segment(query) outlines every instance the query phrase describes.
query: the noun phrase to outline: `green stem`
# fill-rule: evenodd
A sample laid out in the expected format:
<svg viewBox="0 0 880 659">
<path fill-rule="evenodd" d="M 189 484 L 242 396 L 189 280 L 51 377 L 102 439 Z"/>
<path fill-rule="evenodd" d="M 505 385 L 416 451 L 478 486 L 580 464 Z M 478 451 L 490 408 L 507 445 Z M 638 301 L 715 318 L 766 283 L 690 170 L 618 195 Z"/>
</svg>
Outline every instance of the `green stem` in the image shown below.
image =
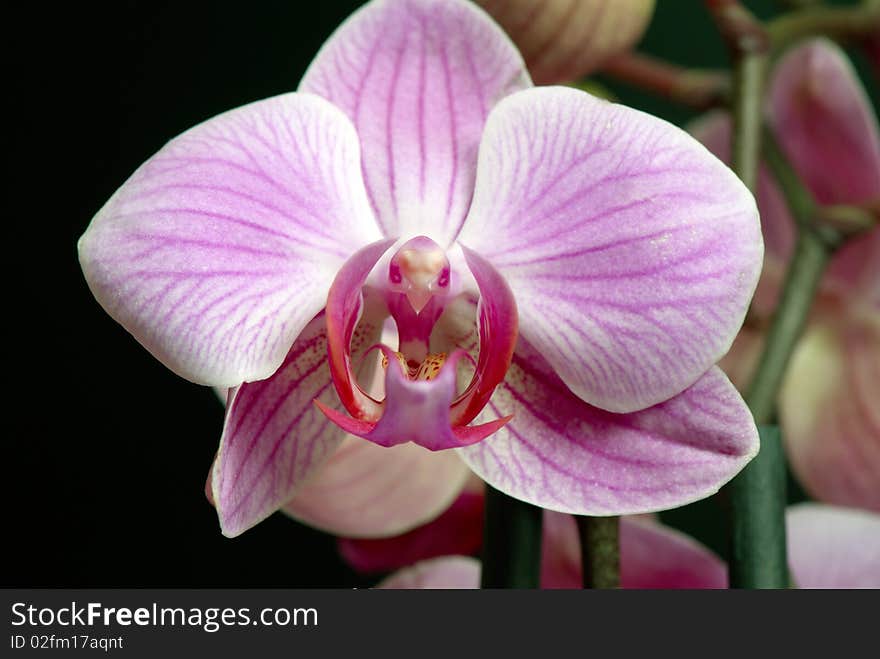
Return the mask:
<svg viewBox="0 0 880 659">
<path fill-rule="evenodd" d="M 577 522 L 580 539 L 583 574 L 583 587 L 594 589 L 611 589 L 620 588 L 619 516 L 601 517 L 577 516 Z"/>
<path fill-rule="evenodd" d="M 789 584 L 786 549 L 786 531 L 784 521 L 784 514 L 786 503 L 786 476 L 783 451 L 778 426 L 759 426 L 761 438 L 761 451 L 727 487 L 731 503 L 731 536 L 729 570 L 729 580 L 732 588 L 787 588 Z"/>
<path fill-rule="evenodd" d="M 880 30 L 880 4 L 874 0 L 868 0 L 857 6 L 849 7 L 812 6 L 780 16 L 766 25 L 775 50 L 782 50 L 796 41 L 812 36 L 825 36 L 841 41 L 866 38 Z"/>
<path fill-rule="evenodd" d="M 764 426 L 773 419 L 777 396 L 793 351 L 805 324 L 835 239 L 833 233 L 815 224 L 816 205 L 812 195 L 799 178 L 769 132 L 764 135 L 764 156 L 776 179 L 797 222 L 798 234 L 795 250 L 787 271 L 778 306 L 770 324 L 756 371 L 746 392 L 745 399 L 761 431 L 761 449 L 758 456 L 726 487 L 731 503 L 730 585 L 736 588 L 785 588 L 789 585 L 784 517 L 785 500 L 785 460 L 778 429 Z"/>
<path fill-rule="evenodd" d="M 483 546 L 481 588 L 538 588 L 540 584 L 540 572 L 542 525 L 542 509 L 527 503 L 512 498 L 487 485 Z"/>
<path fill-rule="evenodd" d="M 602 69 L 603 73 L 615 79 L 643 90 L 648 91 L 677 103 L 698 109 L 706 109 L 726 103 L 730 92 L 730 78 L 724 71 L 689 69 L 638 52 L 630 52 L 618 56 L 607 62 Z"/>
</svg>

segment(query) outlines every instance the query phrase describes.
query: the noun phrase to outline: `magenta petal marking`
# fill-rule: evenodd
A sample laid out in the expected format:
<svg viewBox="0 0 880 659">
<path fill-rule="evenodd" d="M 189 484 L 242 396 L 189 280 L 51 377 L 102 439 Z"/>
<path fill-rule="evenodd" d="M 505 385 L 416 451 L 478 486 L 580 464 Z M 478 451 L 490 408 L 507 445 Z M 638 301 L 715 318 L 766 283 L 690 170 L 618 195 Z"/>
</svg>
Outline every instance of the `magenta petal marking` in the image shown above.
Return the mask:
<svg viewBox="0 0 880 659">
<path fill-rule="evenodd" d="M 326 362 L 326 340 L 324 319 L 322 315 L 313 320 L 294 344 L 280 369 L 270 379 L 242 385 L 235 390 L 227 407 L 226 419 L 212 478 L 212 498 L 217 508 L 223 534 L 232 537 L 238 535 L 273 513 L 290 499 L 296 488 L 335 450 L 345 435 L 312 405 L 316 397 L 328 405 L 338 404 L 332 387 Z"/>
<path fill-rule="evenodd" d="M 589 406 L 571 393 L 537 352 L 521 339 L 505 383 L 499 387 L 479 421 L 513 414 L 513 420 L 490 437 L 476 445 L 458 450 L 465 462 L 486 482 L 514 497 L 556 511 L 592 515 L 628 514 L 657 511 L 682 505 L 709 496 L 742 469 L 758 451 L 758 435 L 750 413 L 729 380 L 715 366 L 681 395 L 646 410 L 628 414 L 614 414 Z"/>
<path fill-rule="evenodd" d="M 387 0 L 370 3 L 348 19 L 325 44 L 301 82 L 300 90 L 319 94 L 341 109 L 353 120 L 362 141 L 364 176 L 373 206 L 386 235 L 427 235 L 446 247 L 459 230 L 472 196 L 478 145 L 488 111 L 501 97 L 531 84 L 520 55 L 503 31 L 485 13 L 471 3 L 454 0 Z"/>
<path fill-rule="evenodd" d="M 325 100 L 308 94 L 287 94 L 238 108 L 205 122 L 174 139 L 134 173 L 95 216 L 79 243 L 80 260 L 87 282 L 100 304 L 156 357 L 179 375 L 199 383 L 225 387 L 268 377 L 279 367 L 295 338 L 324 305 L 335 271 L 354 250 L 379 237 L 361 178 L 359 141 L 350 120 Z"/>
<path fill-rule="evenodd" d="M 524 90 L 501 100 L 488 120 L 481 145 L 473 203 L 459 240 L 496 266 L 515 292 L 521 332 L 545 357 L 568 386 L 585 401 L 610 411 L 629 412 L 663 401 L 689 387 L 726 352 L 742 322 L 760 273 L 763 246 L 754 198 L 733 173 L 690 136 L 670 124 L 635 110 L 605 102 L 573 89 L 552 87 Z"/>
</svg>

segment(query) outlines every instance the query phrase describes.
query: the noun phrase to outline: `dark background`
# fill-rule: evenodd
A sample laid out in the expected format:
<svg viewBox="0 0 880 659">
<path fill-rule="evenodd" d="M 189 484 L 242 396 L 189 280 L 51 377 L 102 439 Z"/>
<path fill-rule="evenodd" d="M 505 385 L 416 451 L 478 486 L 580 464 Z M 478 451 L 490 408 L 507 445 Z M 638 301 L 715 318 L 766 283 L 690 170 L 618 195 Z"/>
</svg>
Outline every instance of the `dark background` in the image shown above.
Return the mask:
<svg viewBox="0 0 880 659">
<path fill-rule="evenodd" d="M 337 557 L 333 539 L 277 514 L 233 541 L 221 536 L 213 508 L 205 501 L 203 486 L 222 428 L 222 408 L 211 390 L 188 383 L 169 372 L 102 311 L 87 290 L 76 257 L 76 242 L 97 210 L 134 169 L 177 133 L 224 110 L 294 89 L 309 62 L 329 33 L 361 2 L 342 0 L 288 2 L 117 2 L 104 7 L 44 7 L 5 14 L 3 27 L 4 71 L 5 240 L 6 356 L 2 457 L 4 554 L 0 586 L 349 586 L 373 583 L 352 573 Z M 688 65 L 724 65 L 725 51 L 699 1 L 661 2 L 642 49 Z M 723 541 L 716 503 L 706 502 L 665 516 L 723 552 Z M 693 114 L 674 106 L 611 84 L 621 100 L 681 124 Z M 778 5 L 770 0 L 750 4 L 764 16 Z"/>
</svg>

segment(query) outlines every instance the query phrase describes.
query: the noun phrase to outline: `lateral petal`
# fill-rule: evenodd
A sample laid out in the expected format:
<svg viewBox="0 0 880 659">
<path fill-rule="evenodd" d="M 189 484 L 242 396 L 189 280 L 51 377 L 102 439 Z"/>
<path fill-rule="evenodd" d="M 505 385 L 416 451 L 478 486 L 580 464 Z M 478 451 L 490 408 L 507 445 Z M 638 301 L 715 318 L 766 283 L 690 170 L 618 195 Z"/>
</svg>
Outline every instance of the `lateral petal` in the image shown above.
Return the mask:
<svg viewBox="0 0 880 659">
<path fill-rule="evenodd" d="M 631 412 L 665 400 L 689 387 L 726 352 L 743 320 L 761 269 L 763 246 L 754 198 L 731 171 L 685 132 L 655 117 L 604 101 L 572 88 L 548 87 L 521 91 L 499 102 L 490 117 L 482 140 L 474 200 L 459 241 L 481 254 L 500 271 L 516 295 L 522 335 L 543 354 L 569 388 L 590 404 L 615 412 Z"/>
<path fill-rule="evenodd" d="M 361 178 L 358 138 L 348 118 L 322 98 L 304 94 L 286 94 L 238 108 L 207 121 L 171 141 L 132 175 L 95 216 L 79 243 L 80 262 L 90 289 L 106 311 L 172 371 L 197 383 L 223 387 L 266 378 L 279 367 L 299 333 L 324 306 L 329 286 L 339 265 L 357 248 L 379 237 Z"/>
</svg>

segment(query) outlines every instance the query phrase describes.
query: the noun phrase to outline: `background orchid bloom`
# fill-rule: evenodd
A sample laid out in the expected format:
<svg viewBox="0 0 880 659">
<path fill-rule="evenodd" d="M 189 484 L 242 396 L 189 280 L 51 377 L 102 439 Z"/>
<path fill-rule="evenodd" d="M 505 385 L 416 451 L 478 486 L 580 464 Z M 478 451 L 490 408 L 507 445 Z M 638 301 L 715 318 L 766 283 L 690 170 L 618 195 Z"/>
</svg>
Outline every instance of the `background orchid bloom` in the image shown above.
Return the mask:
<svg viewBox="0 0 880 659">
<path fill-rule="evenodd" d="M 170 369 L 191 381 L 229 389 L 224 429 L 210 484 L 224 534 L 235 536 L 286 504 L 328 529 L 338 517 L 326 503 L 328 491 L 377 509 L 383 534 L 398 532 L 443 509 L 465 482 L 462 475 L 424 479 L 431 454 L 453 447 L 481 477 L 514 497 L 573 513 L 610 514 L 661 509 L 707 496 L 738 472 L 757 451 L 757 432 L 741 398 L 714 364 L 736 335 L 757 280 L 763 249 L 754 199 L 733 173 L 684 132 L 654 117 L 566 88 L 532 88 L 521 57 L 503 31 L 480 9 L 465 0 L 374 0 L 350 17 L 322 47 L 297 91 L 225 112 L 179 136 L 139 168 L 98 213 L 78 244 L 87 283 L 102 306 Z M 418 497 L 386 497 L 396 483 L 412 479 Z M 396 348 L 377 344 L 389 318 L 397 332 Z M 363 469 L 367 454 L 393 456 L 374 469 Z M 370 389 L 380 367 L 385 392 Z M 343 504 L 340 515 L 359 517 Z"/>
<path fill-rule="evenodd" d="M 649 23 L 654 9 L 654 0 L 477 0 L 505 29 L 521 51 L 534 81 L 538 84 L 550 84 L 575 80 L 592 72 L 608 59 L 631 48 L 641 37 Z"/>
<path fill-rule="evenodd" d="M 821 284 L 808 326 L 795 352 L 779 398 L 779 415 L 791 465 L 803 486 L 814 497 L 834 503 L 880 509 L 880 401 L 880 228 L 876 228 L 850 241 L 833 256 Z M 768 116 L 781 146 L 819 204 L 858 204 L 880 202 L 880 132 L 869 101 L 844 53 L 829 40 L 813 40 L 788 52 L 779 63 L 770 82 Z M 794 223 L 771 174 L 765 167 L 759 177 L 758 199 L 767 249 L 764 270 L 752 307 L 753 322 L 747 323 L 722 365 L 736 384 L 746 384 L 762 344 L 762 330 L 775 306 L 787 261 L 794 244 Z M 730 128 L 727 116 L 713 113 L 695 125 L 692 133 L 718 155 L 727 159 Z"/>
<path fill-rule="evenodd" d="M 880 588 L 880 516 L 861 510 L 811 503 L 803 503 L 789 507 L 786 513 L 789 562 L 793 581 L 799 588 Z M 689 536 L 653 520 L 628 517 L 621 519 L 620 532 L 621 587 L 649 589 L 715 589 L 728 587 L 727 566 L 718 556 Z M 480 561 L 462 554 L 469 548 L 466 543 L 459 543 L 460 556 L 434 553 L 414 554 L 401 543 L 396 550 L 388 539 L 385 543 L 383 566 L 399 567 L 415 557 L 416 562 L 399 570 L 380 582 L 379 588 L 479 588 Z M 580 588 L 582 583 L 580 547 L 575 520 L 572 516 L 545 511 L 541 573 L 541 588 Z M 345 541 L 341 546 L 345 558 L 358 570 L 378 563 L 378 545 L 367 541 Z M 429 534 L 433 529 L 440 544 L 449 548 L 449 532 L 466 538 L 469 521 L 459 507 L 457 514 L 448 516 L 443 524 L 430 524 L 423 528 Z"/>
</svg>

